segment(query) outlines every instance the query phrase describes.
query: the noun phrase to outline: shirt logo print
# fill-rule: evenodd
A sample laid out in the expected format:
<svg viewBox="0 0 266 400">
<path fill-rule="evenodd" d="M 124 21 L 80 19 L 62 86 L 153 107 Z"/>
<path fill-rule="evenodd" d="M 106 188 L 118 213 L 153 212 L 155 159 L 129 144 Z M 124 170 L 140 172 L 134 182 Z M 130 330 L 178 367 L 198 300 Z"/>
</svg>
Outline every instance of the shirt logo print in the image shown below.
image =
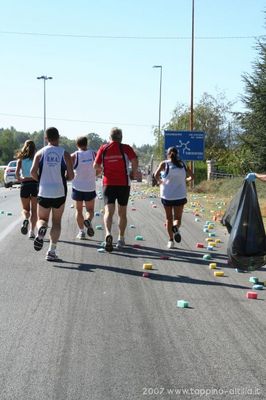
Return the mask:
<svg viewBox="0 0 266 400">
<path fill-rule="evenodd" d="M 46 155 L 46 161 L 48 165 L 48 166 L 52 167 L 57 165 L 60 161 L 58 154 L 54 152 L 50 152 L 50 153 Z"/>
</svg>

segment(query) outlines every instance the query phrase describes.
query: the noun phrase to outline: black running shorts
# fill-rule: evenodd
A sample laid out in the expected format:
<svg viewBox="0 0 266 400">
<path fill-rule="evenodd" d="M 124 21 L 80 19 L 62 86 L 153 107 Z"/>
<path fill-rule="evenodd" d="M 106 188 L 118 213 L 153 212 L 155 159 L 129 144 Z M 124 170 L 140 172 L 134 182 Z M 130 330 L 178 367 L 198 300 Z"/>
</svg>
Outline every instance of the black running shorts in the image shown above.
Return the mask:
<svg viewBox="0 0 266 400">
<path fill-rule="evenodd" d="M 20 197 L 22 198 L 37 197 L 38 193 L 38 186 L 39 186 L 38 182 L 34 181 L 25 181 L 21 183 L 20 192 Z"/>
<path fill-rule="evenodd" d="M 115 203 L 117 199 L 118 204 L 122 206 L 127 206 L 130 192 L 130 186 L 113 186 L 109 185 L 111 186 L 103 186 L 103 191 L 104 203 L 105 205 L 110 204 L 115 204 Z"/>
<path fill-rule="evenodd" d="M 161 203 L 165 206 L 178 206 L 185 205 L 187 203 L 187 199 L 186 198 L 175 200 L 167 200 L 163 198 L 161 198 Z"/>
<path fill-rule="evenodd" d="M 73 188 L 72 189 L 72 199 L 76 201 L 90 201 L 96 198 L 96 192 L 94 191 L 89 192 L 79 191 Z"/>
<path fill-rule="evenodd" d="M 66 197 L 54 198 L 46 198 L 38 196 L 37 199 L 38 204 L 44 208 L 53 208 L 57 209 L 61 207 L 65 202 L 66 201 Z"/>
</svg>

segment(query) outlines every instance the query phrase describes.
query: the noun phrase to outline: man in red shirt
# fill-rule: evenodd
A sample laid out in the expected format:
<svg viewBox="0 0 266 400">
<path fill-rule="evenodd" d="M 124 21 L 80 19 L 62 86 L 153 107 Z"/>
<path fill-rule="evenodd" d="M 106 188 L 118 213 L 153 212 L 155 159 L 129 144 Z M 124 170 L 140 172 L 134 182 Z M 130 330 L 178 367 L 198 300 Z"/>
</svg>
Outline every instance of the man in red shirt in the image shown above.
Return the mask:
<svg viewBox="0 0 266 400">
<path fill-rule="evenodd" d="M 94 168 L 99 172 L 102 171 L 103 175 L 103 192 L 105 208 L 104 219 L 106 237 L 105 240 L 105 250 L 109 252 L 113 252 L 113 238 L 111 234 L 112 221 L 115 210 L 115 202 L 118 201 L 118 211 L 119 221 L 118 225 L 119 229 L 119 235 L 116 247 L 121 249 L 125 244 L 124 234 L 127 224 L 127 207 L 130 191 L 130 175 L 132 179 L 137 175 L 138 161 L 137 156 L 132 147 L 126 144 L 122 144 L 122 130 L 118 128 L 112 128 L 110 135 L 110 142 L 101 146 L 97 153 L 94 164 Z M 131 163 L 132 169 L 132 173 L 129 175 L 129 163 Z"/>
</svg>

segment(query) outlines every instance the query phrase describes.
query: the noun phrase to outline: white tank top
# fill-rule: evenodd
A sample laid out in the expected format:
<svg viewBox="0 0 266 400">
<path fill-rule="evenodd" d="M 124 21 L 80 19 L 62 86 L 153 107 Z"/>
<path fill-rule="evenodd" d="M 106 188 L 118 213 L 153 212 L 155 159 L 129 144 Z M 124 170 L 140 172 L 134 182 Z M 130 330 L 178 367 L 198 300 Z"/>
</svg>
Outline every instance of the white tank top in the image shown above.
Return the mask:
<svg viewBox="0 0 266 400">
<path fill-rule="evenodd" d="M 179 168 L 176 166 L 169 160 L 165 160 L 165 170 L 161 177 L 162 183 L 160 186 L 160 194 L 161 198 L 168 200 L 177 200 L 181 199 L 186 198 L 187 193 L 186 186 L 186 173 L 185 164 L 183 168 Z"/>
<path fill-rule="evenodd" d="M 67 189 L 66 180 L 65 176 L 66 166 L 64 158 L 64 148 L 58 146 L 46 145 L 42 150 L 39 166 L 39 189 L 38 196 L 49 198 L 58 198 L 66 196 Z"/>
<path fill-rule="evenodd" d="M 93 167 L 93 163 L 95 158 L 96 153 L 92 150 L 79 150 L 74 153 L 75 155 L 75 161 L 74 168 L 75 176 L 72 182 L 72 187 L 76 190 L 84 192 L 88 192 L 95 191 L 96 187 L 96 172 Z"/>
</svg>

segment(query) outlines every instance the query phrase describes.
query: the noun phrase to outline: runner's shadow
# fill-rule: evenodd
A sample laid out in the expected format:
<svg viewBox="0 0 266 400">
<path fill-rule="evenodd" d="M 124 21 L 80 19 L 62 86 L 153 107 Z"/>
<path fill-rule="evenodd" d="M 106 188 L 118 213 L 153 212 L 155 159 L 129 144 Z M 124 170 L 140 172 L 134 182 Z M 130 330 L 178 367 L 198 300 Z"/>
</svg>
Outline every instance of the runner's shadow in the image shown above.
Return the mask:
<svg viewBox="0 0 266 400">
<path fill-rule="evenodd" d="M 99 241 L 97 240 L 92 239 L 80 240 L 76 239 L 78 240 L 73 239 L 73 241 L 71 241 L 59 240 L 60 244 L 61 243 L 69 244 L 82 247 L 99 248 L 100 246 Z"/>
<path fill-rule="evenodd" d="M 139 271 L 122 267 L 115 267 L 104 265 L 95 265 L 79 263 L 75 263 L 67 261 L 60 261 L 64 264 L 69 264 L 69 266 L 56 264 L 52 265 L 55 268 L 70 270 L 74 271 L 93 272 L 97 269 L 131 276 L 135 277 L 139 277 L 143 278 L 143 271 Z M 244 286 L 215 281 L 210 281 L 202 280 L 180 275 L 175 276 L 160 274 L 152 272 L 155 270 L 149 271 L 149 277 L 148 279 L 156 281 L 170 282 L 177 283 L 202 285 L 213 286 L 218 286 L 234 288 L 239 289 L 249 289 L 249 286 Z"/>
</svg>

